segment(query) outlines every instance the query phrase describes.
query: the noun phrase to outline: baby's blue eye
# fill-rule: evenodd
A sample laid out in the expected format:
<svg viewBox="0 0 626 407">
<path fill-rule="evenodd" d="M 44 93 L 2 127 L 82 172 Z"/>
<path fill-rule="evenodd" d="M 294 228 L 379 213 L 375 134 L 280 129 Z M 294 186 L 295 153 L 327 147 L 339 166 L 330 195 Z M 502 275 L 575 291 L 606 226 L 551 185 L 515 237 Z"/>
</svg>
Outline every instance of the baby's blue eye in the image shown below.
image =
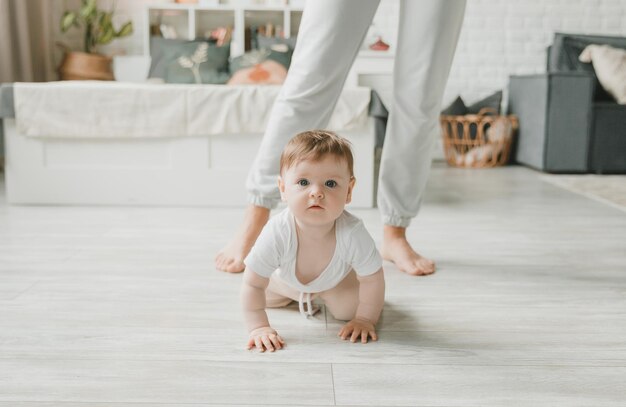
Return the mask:
<svg viewBox="0 0 626 407">
<path fill-rule="evenodd" d="M 297 184 L 304 187 L 304 186 L 308 186 L 309 185 L 309 181 L 305 179 L 302 179 L 298 181 Z"/>
<path fill-rule="evenodd" d="M 337 182 L 333 180 L 329 180 L 325 182 L 325 186 L 331 188 L 333 188 L 337 186 Z"/>
</svg>

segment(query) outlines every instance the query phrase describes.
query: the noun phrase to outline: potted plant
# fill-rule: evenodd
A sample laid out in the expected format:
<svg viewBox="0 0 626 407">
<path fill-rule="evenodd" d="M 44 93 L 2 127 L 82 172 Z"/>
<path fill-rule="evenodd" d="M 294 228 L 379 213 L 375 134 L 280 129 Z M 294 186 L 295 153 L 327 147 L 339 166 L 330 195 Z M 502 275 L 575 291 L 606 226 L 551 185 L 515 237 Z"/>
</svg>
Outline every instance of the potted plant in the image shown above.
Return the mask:
<svg viewBox="0 0 626 407">
<path fill-rule="evenodd" d="M 84 43 L 83 52 L 72 51 L 65 45 L 65 56 L 59 68 L 61 79 L 65 80 L 86 79 L 113 80 L 112 63 L 112 58 L 98 53 L 97 47 L 111 42 L 115 39 L 130 35 L 133 31 L 132 21 L 125 23 L 116 31 L 112 22 L 114 10 L 108 11 L 101 10 L 97 6 L 97 0 L 81 0 L 81 7 L 76 11 L 65 11 L 61 19 L 61 29 L 64 34 L 73 27 L 84 28 Z"/>
</svg>

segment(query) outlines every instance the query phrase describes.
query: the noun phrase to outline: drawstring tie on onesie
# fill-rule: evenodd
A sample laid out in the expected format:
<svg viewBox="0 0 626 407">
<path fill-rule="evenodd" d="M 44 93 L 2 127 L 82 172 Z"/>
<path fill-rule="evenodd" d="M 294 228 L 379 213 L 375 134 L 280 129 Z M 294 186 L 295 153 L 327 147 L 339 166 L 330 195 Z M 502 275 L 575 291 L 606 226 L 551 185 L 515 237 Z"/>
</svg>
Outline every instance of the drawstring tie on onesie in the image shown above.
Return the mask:
<svg viewBox="0 0 626 407">
<path fill-rule="evenodd" d="M 314 315 L 319 309 L 313 309 L 311 301 L 311 293 L 308 293 L 300 292 L 299 301 L 299 308 L 301 315 L 308 319 L 310 317 Z M 304 299 L 306 296 L 306 302 L 307 308 L 305 312 L 304 302 Z"/>
</svg>

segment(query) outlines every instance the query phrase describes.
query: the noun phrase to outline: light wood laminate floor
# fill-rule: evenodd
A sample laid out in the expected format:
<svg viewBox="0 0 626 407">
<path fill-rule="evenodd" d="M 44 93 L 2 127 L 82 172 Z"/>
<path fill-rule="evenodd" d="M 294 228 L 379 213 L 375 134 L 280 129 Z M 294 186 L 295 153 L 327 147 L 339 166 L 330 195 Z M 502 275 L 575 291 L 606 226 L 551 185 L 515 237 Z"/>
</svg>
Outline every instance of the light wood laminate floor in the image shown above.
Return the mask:
<svg viewBox="0 0 626 407">
<path fill-rule="evenodd" d="M 0 185 L 0 407 L 27 407 L 259 405 L 490 406 L 626 406 L 626 213 L 542 181 L 540 174 L 521 167 L 485 170 L 464 170 L 434 167 L 421 213 L 409 230 L 411 241 L 425 254 L 437 260 L 438 272 L 430 277 L 409 277 L 386 263 L 387 296 L 377 343 L 351 344 L 335 337 L 341 324 L 324 311 L 312 320 L 302 319 L 295 306 L 269 312 L 271 321 L 288 342 L 283 351 L 263 354 L 244 350 L 246 337 L 237 300 L 241 275 L 214 271 L 213 258 L 240 222 L 241 209 L 8 206 Z M 377 210 L 354 210 L 363 220 L 380 245 L 381 224 Z"/>
</svg>

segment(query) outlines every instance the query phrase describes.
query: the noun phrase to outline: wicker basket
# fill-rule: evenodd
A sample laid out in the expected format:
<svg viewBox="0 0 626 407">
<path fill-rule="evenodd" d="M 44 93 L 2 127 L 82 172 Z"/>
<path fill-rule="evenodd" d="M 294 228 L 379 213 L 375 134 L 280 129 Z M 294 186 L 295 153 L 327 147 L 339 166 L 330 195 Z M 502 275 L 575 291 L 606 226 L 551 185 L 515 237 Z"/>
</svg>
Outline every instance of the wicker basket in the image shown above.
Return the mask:
<svg viewBox="0 0 626 407">
<path fill-rule="evenodd" d="M 80 52 L 66 52 L 65 56 L 59 69 L 60 76 L 62 80 L 114 80 L 112 68 L 112 58 L 101 54 L 91 54 Z"/>
<path fill-rule="evenodd" d="M 484 168 L 505 165 L 508 161 L 512 146 L 514 133 L 518 126 L 518 122 L 515 116 L 504 116 L 496 115 L 495 109 L 489 108 L 480 109 L 479 114 L 461 115 L 441 115 L 440 120 L 442 131 L 445 158 L 449 165 L 457 167 Z"/>
</svg>

